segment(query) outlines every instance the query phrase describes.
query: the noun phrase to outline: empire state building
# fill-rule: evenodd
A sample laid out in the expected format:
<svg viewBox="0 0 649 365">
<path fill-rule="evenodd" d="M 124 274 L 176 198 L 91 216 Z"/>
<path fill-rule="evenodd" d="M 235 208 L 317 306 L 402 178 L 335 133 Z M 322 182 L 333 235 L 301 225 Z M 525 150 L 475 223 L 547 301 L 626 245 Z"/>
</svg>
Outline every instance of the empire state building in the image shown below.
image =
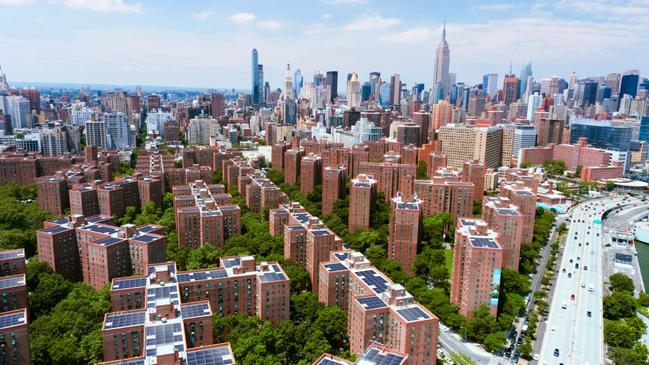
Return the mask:
<svg viewBox="0 0 649 365">
<path fill-rule="evenodd" d="M 433 85 L 434 95 L 441 95 L 441 99 L 448 93 L 450 89 L 449 74 L 450 52 L 448 44 L 446 41 L 446 37 L 445 22 L 444 24 L 441 41 L 439 43 L 436 50 L 434 76 Z M 442 89 L 440 94 L 439 87 L 443 88 Z"/>
</svg>

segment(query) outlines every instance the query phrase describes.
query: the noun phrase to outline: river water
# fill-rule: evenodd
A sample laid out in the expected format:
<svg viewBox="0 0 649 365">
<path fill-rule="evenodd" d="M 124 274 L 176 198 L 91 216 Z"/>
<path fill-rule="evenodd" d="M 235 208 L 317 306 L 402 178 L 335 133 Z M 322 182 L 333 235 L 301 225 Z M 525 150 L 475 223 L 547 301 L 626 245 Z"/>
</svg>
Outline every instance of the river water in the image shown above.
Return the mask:
<svg viewBox="0 0 649 365">
<path fill-rule="evenodd" d="M 642 274 L 643 281 L 646 287 L 649 285 L 649 244 L 644 243 L 637 241 L 635 241 L 636 248 L 638 260 Z"/>
</svg>

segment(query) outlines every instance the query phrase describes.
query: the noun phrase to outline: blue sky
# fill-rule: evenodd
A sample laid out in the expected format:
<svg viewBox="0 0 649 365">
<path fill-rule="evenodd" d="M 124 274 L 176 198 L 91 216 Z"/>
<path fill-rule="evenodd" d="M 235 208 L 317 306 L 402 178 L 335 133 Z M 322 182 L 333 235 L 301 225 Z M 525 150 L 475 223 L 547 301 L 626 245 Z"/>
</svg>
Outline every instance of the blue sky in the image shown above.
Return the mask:
<svg viewBox="0 0 649 365">
<path fill-rule="evenodd" d="M 399 72 L 404 83 L 423 82 L 429 87 L 433 76 L 434 51 L 440 36 L 443 19 L 447 20 L 447 38 L 451 51 L 451 72 L 456 72 L 458 82 L 479 83 L 483 73 L 506 73 L 511 60 L 515 74 L 528 61 L 532 61 L 535 78 L 554 76 L 567 77 L 574 70 L 580 78 L 639 68 L 645 77 L 649 64 L 649 0 L 621 0 L 453 1 L 425 0 L 403 1 L 353 0 L 274 1 L 167 0 L 0 0 L 3 27 L 0 33 L 0 62 L 10 81 L 26 81 L 250 88 L 250 50 L 257 47 L 260 61 L 265 66 L 265 78 L 273 88 L 281 87 L 287 61 L 310 79 L 314 71 L 339 70 L 341 80 L 347 72 L 357 71 L 363 82 L 370 71 L 380 71 L 385 78 Z"/>
</svg>

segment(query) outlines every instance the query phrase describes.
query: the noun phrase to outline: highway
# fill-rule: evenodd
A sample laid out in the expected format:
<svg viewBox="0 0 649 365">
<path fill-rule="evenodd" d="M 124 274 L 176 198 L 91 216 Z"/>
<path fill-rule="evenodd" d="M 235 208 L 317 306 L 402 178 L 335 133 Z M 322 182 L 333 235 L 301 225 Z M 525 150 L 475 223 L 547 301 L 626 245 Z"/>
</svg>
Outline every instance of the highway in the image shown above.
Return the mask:
<svg viewBox="0 0 649 365">
<path fill-rule="evenodd" d="M 558 267 L 559 273 L 554 294 L 551 303 L 549 316 L 545 329 L 539 363 L 543 365 L 604 365 L 603 318 L 602 304 L 603 288 L 602 265 L 603 250 L 602 213 L 622 202 L 622 197 L 602 200 L 589 201 L 579 205 L 573 209 L 568 233 L 561 261 Z"/>
</svg>

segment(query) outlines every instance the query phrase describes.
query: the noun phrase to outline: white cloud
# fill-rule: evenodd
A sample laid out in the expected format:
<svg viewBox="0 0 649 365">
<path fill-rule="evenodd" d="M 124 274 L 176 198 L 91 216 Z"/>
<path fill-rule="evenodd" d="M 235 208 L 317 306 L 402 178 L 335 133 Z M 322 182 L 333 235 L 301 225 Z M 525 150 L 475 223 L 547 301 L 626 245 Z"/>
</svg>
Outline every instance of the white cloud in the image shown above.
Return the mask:
<svg viewBox="0 0 649 365">
<path fill-rule="evenodd" d="M 251 13 L 241 12 L 231 15 L 230 17 L 230 21 L 237 24 L 241 24 L 251 22 L 255 20 L 256 18 L 255 14 Z"/>
<path fill-rule="evenodd" d="M 436 34 L 434 29 L 425 27 L 421 27 L 419 28 L 413 28 L 403 31 L 386 34 L 380 37 L 379 36 L 379 41 L 384 42 L 411 43 L 417 43 L 428 42 L 432 40 Z"/>
<path fill-rule="evenodd" d="M 210 7 L 211 8 L 206 9 L 195 14 L 193 14 L 193 18 L 201 21 L 205 21 L 210 18 L 216 15 L 217 14 L 214 8 Z"/>
<path fill-rule="evenodd" d="M 369 0 L 323 0 L 321 1 L 325 4 L 332 5 L 354 5 L 367 4 Z"/>
<path fill-rule="evenodd" d="M 330 29 L 330 28 L 326 27 L 325 24 L 321 23 L 315 23 L 307 26 L 303 32 L 303 34 L 308 35 L 310 35 L 322 33 Z"/>
<path fill-rule="evenodd" d="M 321 17 L 323 19 L 329 19 L 333 16 L 331 14 L 325 13 L 326 14 L 322 14 Z"/>
<path fill-rule="evenodd" d="M 353 31 L 375 29 L 383 29 L 388 28 L 401 23 L 401 20 L 397 18 L 384 18 L 379 15 L 374 16 L 364 17 L 351 22 L 344 26 L 343 29 Z"/>
<path fill-rule="evenodd" d="M 24 6 L 33 4 L 33 0 L 0 0 L 0 6 L 4 5 L 9 6 Z"/>
<path fill-rule="evenodd" d="M 503 4 L 505 3 L 500 4 L 496 3 L 497 4 L 485 4 L 472 6 L 470 9 L 473 11 L 478 12 L 484 12 L 488 13 L 497 12 L 504 12 L 512 10 L 514 8 L 514 4 Z"/>
<path fill-rule="evenodd" d="M 143 7 L 141 3 L 136 3 L 130 4 L 126 3 L 122 0 L 63 0 L 64 6 L 70 8 L 91 10 L 101 12 L 109 12 L 134 13 L 141 13 Z"/>
<path fill-rule="evenodd" d="M 281 29 L 284 25 L 283 23 L 278 21 L 272 20 L 266 20 L 264 21 L 259 21 L 257 24 L 258 27 L 265 30 L 277 30 Z"/>
</svg>

